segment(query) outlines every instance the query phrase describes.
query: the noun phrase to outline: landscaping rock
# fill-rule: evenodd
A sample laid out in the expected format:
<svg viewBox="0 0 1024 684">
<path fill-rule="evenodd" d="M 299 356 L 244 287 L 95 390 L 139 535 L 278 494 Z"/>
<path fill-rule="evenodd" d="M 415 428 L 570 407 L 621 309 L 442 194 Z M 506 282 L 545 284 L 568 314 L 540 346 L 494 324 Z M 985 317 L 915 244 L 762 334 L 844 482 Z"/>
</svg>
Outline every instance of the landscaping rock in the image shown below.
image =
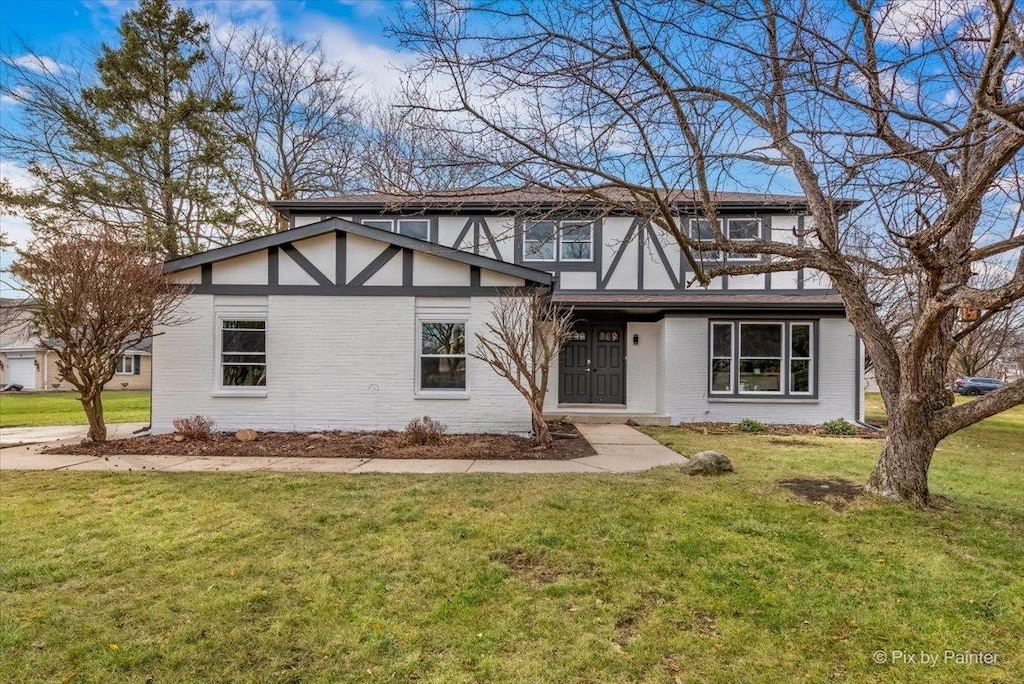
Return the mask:
<svg viewBox="0 0 1024 684">
<path fill-rule="evenodd" d="M 326 435 L 319 433 L 313 433 L 306 436 L 307 439 L 312 440 L 325 440 L 330 439 Z"/>
<path fill-rule="evenodd" d="M 235 432 L 235 439 L 239 441 L 246 442 L 256 441 L 258 437 L 258 433 L 254 430 L 250 429 L 243 429 Z"/>
<path fill-rule="evenodd" d="M 173 441 L 177 442 L 181 442 L 185 441 L 185 436 L 181 434 L 175 434 L 173 437 Z"/>
<path fill-rule="evenodd" d="M 729 460 L 725 455 L 712 451 L 703 451 L 692 456 L 687 464 L 681 466 L 680 471 L 690 475 L 718 475 L 735 472 Z"/>
</svg>

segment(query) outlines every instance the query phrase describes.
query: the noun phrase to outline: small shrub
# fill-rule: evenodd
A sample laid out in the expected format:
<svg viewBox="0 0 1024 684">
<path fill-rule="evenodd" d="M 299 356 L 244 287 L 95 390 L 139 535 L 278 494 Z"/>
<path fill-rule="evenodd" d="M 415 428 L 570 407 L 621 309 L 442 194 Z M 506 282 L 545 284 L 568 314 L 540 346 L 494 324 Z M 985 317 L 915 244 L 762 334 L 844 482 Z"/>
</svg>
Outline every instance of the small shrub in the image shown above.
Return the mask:
<svg viewBox="0 0 1024 684">
<path fill-rule="evenodd" d="M 857 427 L 842 417 L 836 419 L 827 421 L 822 424 L 823 432 L 828 435 L 832 435 L 853 436 L 857 434 Z"/>
<path fill-rule="evenodd" d="M 743 419 L 737 424 L 737 428 L 742 432 L 757 434 L 767 433 L 768 429 L 762 422 L 752 419 Z"/>
<path fill-rule="evenodd" d="M 405 434 L 408 440 L 411 444 L 420 445 L 431 444 L 439 442 L 447 430 L 447 426 L 443 423 L 428 416 L 414 419 L 408 423 L 405 429 Z"/>
<path fill-rule="evenodd" d="M 207 439 L 212 433 L 215 422 L 210 418 L 201 414 L 196 414 L 189 417 L 174 419 L 172 424 L 177 432 L 187 439 Z"/>
</svg>

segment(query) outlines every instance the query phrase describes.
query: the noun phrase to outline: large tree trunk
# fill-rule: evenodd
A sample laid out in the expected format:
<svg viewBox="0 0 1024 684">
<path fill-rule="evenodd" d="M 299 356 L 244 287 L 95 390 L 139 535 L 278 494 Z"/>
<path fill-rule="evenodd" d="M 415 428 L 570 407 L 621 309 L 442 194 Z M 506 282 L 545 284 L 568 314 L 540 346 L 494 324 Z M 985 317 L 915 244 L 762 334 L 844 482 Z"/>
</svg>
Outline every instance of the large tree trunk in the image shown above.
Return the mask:
<svg viewBox="0 0 1024 684">
<path fill-rule="evenodd" d="M 101 394 L 101 390 L 87 394 L 83 393 L 81 396 L 81 401 L 89 423 L 88 439 L 97 442 L 102 442 L 106 441 L 107 435 L 107 430 L 105 424 Z"/>
<path fill-rule="evenodd" d="M 917 415 L 906 415 L 911 412 L 904 407 L 897 407 L 888 429 L 880 457 L 866 483 L 867 491 L 886 498 L 906 503 L 915 507 L 924 507 L 928 505 L 928 472 L 931 459 L 938 441 L 931 433 L 921 412 L 917 411 Z"/>
</svg>

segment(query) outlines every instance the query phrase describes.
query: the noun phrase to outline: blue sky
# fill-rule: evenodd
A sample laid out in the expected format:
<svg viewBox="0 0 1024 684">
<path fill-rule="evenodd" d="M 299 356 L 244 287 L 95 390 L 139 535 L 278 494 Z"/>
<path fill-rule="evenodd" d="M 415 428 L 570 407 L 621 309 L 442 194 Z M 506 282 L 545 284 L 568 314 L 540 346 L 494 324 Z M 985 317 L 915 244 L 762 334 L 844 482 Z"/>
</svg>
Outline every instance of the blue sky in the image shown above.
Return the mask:
<svg viewBox="0 0 1024 684">
<path fill-rule="evenodd" d="M 236 24 L 259 24 L 298 38 L 308 39 L 322 37 L 325 52 L 354 69 L 365 93 L 397 89 L 400 76 L 398 69 L 409 59 L 393 49 L 394 42 L 385 35 L 384 26 L 401 11 L 401 3 L 385 0 L 198 0 L 175 3 L 192 9 L 210 23 L 214 30 Z M 0 0 L 0 53 L 14 57 L 24 54 L 26 43 L 36 54 L 59 63 L 89 64 L 93 61 L 90 55 L 102 42 L 117 43 L 116 28 L 123 13 L 137 4 L 134 0 Z M 16 217 L 0 216 L 0 229 L 23 245 L 29 236 L 29 229 L 25 221 Z M 25 172 L 0 159 L 0 173 L 17 185 L 26 177 Z M 0 103 L 0 117 L 9 126 L 12 113 L 10 103 Z M 0 253 L 0 269 L 6 266 L 10 255 Z"/>
</svg>

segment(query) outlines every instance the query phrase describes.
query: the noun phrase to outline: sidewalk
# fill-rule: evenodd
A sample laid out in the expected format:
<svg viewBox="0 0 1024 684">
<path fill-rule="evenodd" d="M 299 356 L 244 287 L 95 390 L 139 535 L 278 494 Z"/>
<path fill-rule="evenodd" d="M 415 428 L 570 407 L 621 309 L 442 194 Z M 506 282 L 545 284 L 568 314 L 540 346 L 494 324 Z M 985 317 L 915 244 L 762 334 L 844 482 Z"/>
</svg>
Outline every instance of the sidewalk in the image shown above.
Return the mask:
<svg viewBox="0 0 1024 684">
<path fill-rule="evenodd" d="M 0 449 L 0 470 L 60 470 L 194 472 L 244 472 L 248 471 L 302 473 L 497 473 L 521 474 L 542 473 L 614 473 L 637 472 L 659 466 L 686 463 L 685 458 L 626 425 L 577 425 L 579 430 L 595 449 L 597 455 L 568 460 L 377 459 L 274 457 L 208 457 L 129 455 L 98 457 L 40 454 L 44 446 L 36 444 Z"/>
</svg>

